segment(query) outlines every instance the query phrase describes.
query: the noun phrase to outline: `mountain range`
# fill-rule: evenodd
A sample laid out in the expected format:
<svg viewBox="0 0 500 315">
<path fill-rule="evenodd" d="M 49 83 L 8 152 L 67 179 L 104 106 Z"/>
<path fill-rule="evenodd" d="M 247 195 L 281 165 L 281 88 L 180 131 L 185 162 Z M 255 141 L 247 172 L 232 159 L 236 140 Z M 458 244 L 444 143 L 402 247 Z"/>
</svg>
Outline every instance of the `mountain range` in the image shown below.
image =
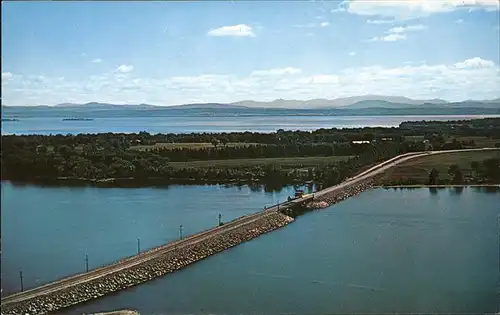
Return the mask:
<svg viewBox="0 0 500 315">
<path fill-rule="evenodd" d="M 365 96 L 357 96 L 332 99 L 292 100 L 279 99 L 268 102 L 263 102 L 247 100 L 230 103 L 206 103 L 188 104 L 168 106 L 161 106 L 145 104 L 131 105 L 123 105 L 93 102 L 82 104 L 68 103 L 58 104 L 54 106 L 44 105 L 38 106 L 49 107 L 68 108 L 83 107 L 91 109 L 118 109 L 123 108 L 146 109 L 159 109 L 157 107 L 175 109 L 191 109 L 195 108 L 216 109 L 260 108 L 275 109 L 356 109 L 379 108 L 425 108 L 429 107 L 436 108 L 497 108 L 500 104 L 500 98 L 489 100 L 469 100 L 458 102 L 451 102 L 441 99 L 413 99 L 401 96 L 363 95 Z"/>
<path fill-rule="evenodd" d="M 232 105 L 239 105 L 248 107 L 265 108 L 311 108 L 315 109 L 320 108 L 327 108 L 350 107 L 362 102 L 384 102 L 405 105 L 421 105 L 426 103 L 439 104 L 444 104 L 449 102 L 441 99 L 423 100 L 410 99 L 406 97 L 396 96 L 368 95 L 358 96 L 339 98 L 328 100 L 330 99 L 314 99 L 305 101 L 295 100 L 289 100 L 279 99 L 269 102 L 258 102 L 250 100 L 232 103 Z"/>
<path fill-rule="evenodd" d="M 480 101 L 469 100 L 460 102 L 448 102 L 442 99 L 420 100 L 402 97 L 367 95 L 329 100 L 325 99 L 316 99 L 304 101 L 279 99 L 269 102 L 243 101 L 231 103 L 204 103 L 167 106 L 158 106 L 146 104 L 130 105 L 122 105 L 93 102 L 82 104 L 65 103 L 52 106 L 45 105 L 33 106 L 2 106 L 2 117 L 6 118 L 37 117 L 127 117 L 194 116 L 228 116 L 251 115 L 319 115 L 342 116 L 363 115 L 367 116 L 382 115 L 500 115 L 500 98 Z"/>
</svg>

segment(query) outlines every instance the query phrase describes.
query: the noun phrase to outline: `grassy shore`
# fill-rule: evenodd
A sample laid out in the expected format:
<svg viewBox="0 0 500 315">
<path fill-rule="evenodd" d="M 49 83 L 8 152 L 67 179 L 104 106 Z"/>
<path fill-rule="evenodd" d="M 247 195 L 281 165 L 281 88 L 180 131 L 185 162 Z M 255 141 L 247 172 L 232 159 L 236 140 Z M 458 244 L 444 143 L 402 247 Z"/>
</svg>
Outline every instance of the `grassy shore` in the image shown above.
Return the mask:
<svg viewBox="0 0 500 315">
<path fill-rule="evenodd" d="M 400 180 L 413 179 L 421 183 L 426 183 L 428 180 L 430 171 L 435 167 L 439 172 L 439 178 L 444 179 L 452 179 L 448 172 L 450 165 L 457 164 L 462 171 L 465 177 L 472 175 L 474 172 L 471 167 L 471 162 L 476 161 L 480 162 L 486 159 L 500 157 L 500 150 L 496 151 L 482 151 L 460 152 L 426 156 L 416 159 L 409 160 L 389 169 L 384 173 L 385 181 L 388 182 L 396 182 Z"/>
<path fill-rule="evenodd" d="M 427 185 L 421 184 L 423 185 L 389 185 L 375 186 L 373 187 L 382 188 L 447 188 L 466 187 L 500 187 L 500 184 L 463 184 L 459 185 L 455 184 L 445 185 Z"/>
<path fill-rule="evenodd" d="M 256 166 L 279 165 L 283 168 L 303 168 L 314 167 L 332 164 L 340 161 L 347 160 L 351 156 L 330 156 L 326 157 L 302 157 L 280 158 L 268 158 L 246 159 L 215 160 L 184 162 L 170 162 L 171 167 L 179 169 L 186 168 L 231 168 L 252 167 Z"/>
</svg>

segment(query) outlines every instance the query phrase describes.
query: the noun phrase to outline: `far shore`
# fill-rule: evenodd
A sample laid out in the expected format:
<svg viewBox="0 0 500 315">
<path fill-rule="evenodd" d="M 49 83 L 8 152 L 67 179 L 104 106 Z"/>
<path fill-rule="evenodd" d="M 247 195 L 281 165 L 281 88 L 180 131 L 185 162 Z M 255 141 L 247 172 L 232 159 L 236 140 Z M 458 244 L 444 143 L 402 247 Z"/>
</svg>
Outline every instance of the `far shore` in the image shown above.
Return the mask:
<svg viewBox="0 0 500 315">
<path fill-rule="evenodd" d="M 70 177 L 58 177 L 56 178 L 43 178 L 21 179 L 2 178 L 1 181 L 11 182 L 14 185 L 32 185 L 62 187 L 87 187 L 110 188 L 138 188 L 157 187 L 175 185 L 231 185 L 238 186 L 251 185 L 267 186 L 277 188 L 287 186 L 302 186 L 314 184 L 308 181 L 294 181 L 279 183 L 268 182 L 258 179 L 246 180 L 248 179 L 231 179 L 227 180 L 213 179 L 214 180 L 199 178 L 148 178 L 140 179 L 132 177 L 124 178 L 116 178 L 94 179 Z"/>
<path fill-rule="evenodd" d="M 25 180 L 3 178 L 2 181 L 8 181 L 15 185 L 30 185 L 53 186 L 63 187 L 88 186 L 103 188 L 139 188 L 178 185 L 233 185 L 237 186 L 250 185 L 270 186 L 274 187 L 295 186 L 303 186 L 312 184 L 321 186 L 321 183 L 297 181 L 282 183 L 270 183 L 258 179 L 248 180 L 237 179 L 225 180 L 218 180 L 186 178 L 150 178 L 140 179 L 131 177 L 125 178 L 116 178 L 94 179 L 70 177 L 59 177 L 55 178 L 40 178 Z M 374 185 L 373 188 L 382 188 L 386 189 L 395 188 L 453 188 L 476 187 L 495 187 L 500 188 L 500 184 L 479 184 L 466 183 L 462 184 L 452 184 L 430 185 L 423 184 L 401 185 Z"/>
<path fill-rule="evenodd" d="M 419 185 L 382 185 L 374 186 L 374 188 L 451 188 L 470 187 L 500 187 L 500 184 L 460 184 L 438 185 L 425 185 L 421 184 Z"/>
</svg>

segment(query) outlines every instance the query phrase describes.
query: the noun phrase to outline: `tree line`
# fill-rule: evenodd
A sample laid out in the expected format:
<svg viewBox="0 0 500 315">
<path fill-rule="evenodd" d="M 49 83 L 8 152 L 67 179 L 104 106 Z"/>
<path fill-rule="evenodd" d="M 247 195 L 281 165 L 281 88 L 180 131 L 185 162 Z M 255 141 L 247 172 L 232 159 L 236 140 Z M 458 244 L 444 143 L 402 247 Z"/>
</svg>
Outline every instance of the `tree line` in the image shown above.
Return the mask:
<svg viewBox="0 0 500 315">
<path fill-rule="evenodd" d="M 140 181 L 146 181 L 153 178 L 169 181 L 212 181 L 221 183 L 236 181 L 257 181 L 278 184 L 286 184 L 310 181 L 327 184 L 334 184 L 353 174 L 360 168 L 405 152 L 399 144 L 393 143 L 365 144 L 349 148 L 349 153 L 356 153 L 348 160 L 305 169 L 300 165 L 283 169 L 279 164 L 268 166 L 249 166 L 198 168 L 192 167 L 172 168 L 169 157 L 175 157 L 176 151 L 163 150 L 159 151 L 143 151 L 127 150 L 118 143 L 103 147 L 87 144 L 80 151 L 67 144 L 55 146 L 50 150 L 44 145 L 15 141 L 9 140 L 4 142 L 2 148 L 2 179 L 22 180 L 26 181 L 35 180 L 53 179 L 64 177 L 94 180 L 110 178 L 130 178 Z M 334 155 L 331 146 L 310 146 L 285 146 L 237 147 L 229 149 L 236 154 L 229 157 L 292 156 L 314 154 Z M 205 151 L 196 149 L 183 149 L 178 152 L 188 152 L 198 159 L 213 159 L 217 153 L 219 157 L 223 157 L 225 150 L 211 149 Z"/>
</svg>

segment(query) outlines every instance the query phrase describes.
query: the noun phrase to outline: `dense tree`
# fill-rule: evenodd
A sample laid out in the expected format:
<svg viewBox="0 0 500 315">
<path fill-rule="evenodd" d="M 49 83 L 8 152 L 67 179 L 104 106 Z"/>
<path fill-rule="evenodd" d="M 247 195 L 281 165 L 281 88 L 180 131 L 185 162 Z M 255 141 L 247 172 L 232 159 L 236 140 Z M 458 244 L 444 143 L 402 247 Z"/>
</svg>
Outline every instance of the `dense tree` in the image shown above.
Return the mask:
<svg viewBox="0 0 500 315">
<path fill-rule="evenodd" d="M 454 184 L 460 184 L 464 182 L 464 179 L 463 174 L 460 168 L 457 168 L 454 170 L 452 182 Z"/>
<path fill-rule="evenodd" d="M 220 138 L 220 143 L 225 147 L 229 141 L 228 137 L 226 136 L 224 136 Z"/>
<path fill-rule="evenodd" d="M 477 173 L 480 165 L 478 161 L 472 161 L 470 164 L 470 166 L 473 172 L 474 171 L 476 175 Z"/>
<path fill-rule="evenodd" d="M 490 182 L 499 183 L 500 183 L 500 158 L 490 158 L 492 159 L 487 159 L 482 162 L 483 166 L 482 170 L 483 172 L 483 176 L 489 180 Z"/>
<path fill-rule="evenodd" d="M 434 168 L 430 171 L 429 175 L 429 179 L 428 184 L 431 185 L 437 185 L 439 182 L 439 171 L 435 168 Z"/>
<path fill-rule="evenodd" d="M 211 144 L 216 148 L 217 146 L 220 142 L 217 138 L 212 138 L 211 140 Z"/>
<path fill-rule="evenodd" d="M 460 170 L 459 166 L 457 164 L 453 164 L 449 166 L 448 170 L 448 174 L 452 177 L 456 174 L 456 172 Z"/>
</svg>

